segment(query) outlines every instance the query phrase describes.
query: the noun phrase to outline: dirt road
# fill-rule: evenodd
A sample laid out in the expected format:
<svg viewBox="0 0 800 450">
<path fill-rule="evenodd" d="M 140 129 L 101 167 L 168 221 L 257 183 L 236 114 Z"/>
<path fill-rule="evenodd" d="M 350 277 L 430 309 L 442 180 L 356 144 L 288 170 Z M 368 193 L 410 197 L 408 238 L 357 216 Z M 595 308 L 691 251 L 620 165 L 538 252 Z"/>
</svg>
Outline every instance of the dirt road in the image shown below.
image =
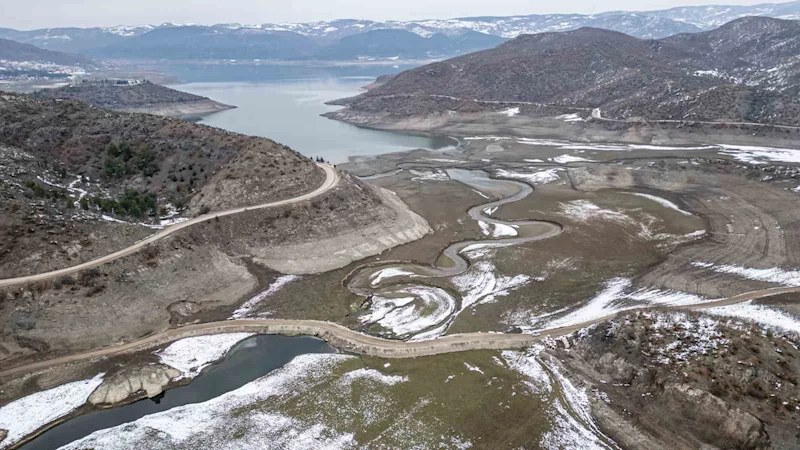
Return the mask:
<svg viewBox="0 0 800 450">
<path fill-rule="evenodd" d="M 96 259 L 81 264 L 66 268 L 34 275 L 0 280 L 0 287 L 10 286 L 51 279 L 57 277 L 71 274 L 107 263 L 139 251 L 149 244 L 153 243 L 187 227 L 219 217 L 231 215 L 246 211 L 277 207 L 300 202 L 314 198 L 325 193 L 337 185 L 339 181 L 338 171 L 326 164 L 317 164 L 326 172 L 326 178 L 322 185 L 314 191 L 289 199 L 263 204 L 237 208 L 205 214 L 183 222 L 168 227 L 128 247 Z"/>
<path fill-rule="evenodd" d="M 60 365 L 146 350 L 184 338 L 203 335 L 237 332 L 250 332 L 258 334 L 275 334 L 315 336 L 325 340 L 333 346 L 343 350 L 364 355 L 386 358 L 407 358 L 481 349 L 502 349 L 523 348 L 548 338 L 554 338 L 567 335 L 586 327 L 614 318 L 616 313 L 587 322 L 543 331 L 537 334 L 471 333 L 450 335 L 431 340 L 415 341 L 390 340 L 360 333 L 335 323 L 309 320 L 250 319 L 194 324 L 171 329 L 128 343 L 82 353 L 24 365 L 0 372 L 0 379 L 42 370 Z M 670 308 L 677 310 L 699 310 L 749 301 L 782 294 L 800 292 L 800 287 L 787 287 L 755 291 L 712 302 Z"/>
</svg>

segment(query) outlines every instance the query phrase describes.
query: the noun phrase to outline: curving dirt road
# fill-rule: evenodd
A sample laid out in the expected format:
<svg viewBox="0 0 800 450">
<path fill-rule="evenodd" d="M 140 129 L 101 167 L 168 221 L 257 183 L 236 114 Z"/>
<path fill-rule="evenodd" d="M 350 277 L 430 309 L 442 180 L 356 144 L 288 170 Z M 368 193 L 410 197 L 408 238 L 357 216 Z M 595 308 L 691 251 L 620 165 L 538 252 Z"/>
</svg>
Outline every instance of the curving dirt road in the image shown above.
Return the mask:
<svg viewBox="0 0 800 450">
<path fill-rule="evenodd" d="M 339 181 L 339 174 L 334 168 L 326 164 L 317 164 L 326 172 L 326 178 L 322 185 L 314 191 L 289 199 L 257 205 L 237 208 L 205 214 L 194 218 L 168 227 L 128 247 L 96 259 L 70 267 L 28 276 L 0 280 L 0 287 L 10 286 L 51 279 L 57 277 L 71 274 L 110 262 L 137 252 L 149 244 L 155 242 L 187 227 L 222 216 L 232 215 L 246 211 L 276 207 L 301 202 L 322 195 L 337 185 Z"/>
<path fill-rule="evenodd" d="M 275 334 L 315 336 L 342 350 L 364 355 L 386 358 L 408 358 L 482 349 L 500 349 L 523 348 L 546 339 L 568 335 L 583 328 L 611 319 L 622 313 L 616 313 L 579 324 L 545 330 L 537 334 L 471 333 L 449 335 L 435 339 L 412 342 L 386 339 L 360 333 L 335 323 L 309 320 L 257 319 L 247 319 L 195 324 L 174 328 L 128 343 L 82 353 L 33 363 L 1 371 L 0 378 L 17 376 L 21 374 L 43 370 L 60 365 L 146 350 L 188 337 L 235 332 L 250 332 L 258 334 Z M 721 300 L 693 305 L 667 308 L 678 310 L 699 310 L 749 301 L 782 294 L 800 292 L 800 287 L 766 289 L 745 293 Z M 625 311 L 624 313 L 653 308 L 644 307 Z"/>
</svg>

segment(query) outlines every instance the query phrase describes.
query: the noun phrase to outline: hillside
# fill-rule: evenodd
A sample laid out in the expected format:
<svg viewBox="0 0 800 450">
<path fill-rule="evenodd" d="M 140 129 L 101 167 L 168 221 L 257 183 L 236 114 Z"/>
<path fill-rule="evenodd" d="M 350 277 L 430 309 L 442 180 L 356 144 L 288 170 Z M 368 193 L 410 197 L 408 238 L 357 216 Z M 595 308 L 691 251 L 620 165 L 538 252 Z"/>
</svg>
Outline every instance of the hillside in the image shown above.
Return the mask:
<svg viewBox="0 0 800 450">
<path fill-rule="evenodd" d="M 516 105 L 522 107 L 522 113 L 535 115 L 542 106 L 562 108 L 569 112 L 584 111 L 584 115 L 595 108 L 601 108 L 603 118 L 622 120 L 641 118 L 652 119 L 717 121 L 740 121 L 800 126 L 800 105 L 795 98 L 799 87 L 800 24 L 793 21 L 752 17 L 737 20 L 709 32 L 679 35 L 659 40 L 641 40 L 618 32 L 589 28 L 562 33 L 547 33 L 521 36 L 496 48 L 409 70 L 394 77 L 384 85 L 347 101 L 348 108 L 332 116 L 346 120 L 357 118 L 362 123 L 369 123 L 371 115 L 399 118 L 421 116 L 453 110 L 465 112 L 490 111 Z"/>
<path fill-rule="evenodd" d="M 240 135 L 205 126 L 150 115 L 113 113 L 74 101 L 36 100 L 28 96 L 4 94 L 0 99 L 0 143 L 30 154 L 52 171 L 73 173 L 101 183 L 101 187 L 110 194 L 130 189 L 146 190 L 159 197 L 159 207 L 168 203 L 185 205 L 206 187 L 222 181 L 219 174 L 222 169 L 235 171 L 229 177 L 244 177 L 265 176 L 271 180 L 268 186 L 254 185 L 245 196 L 229 199 L 228 207 L 232 207 L 291 197 L 300 192 L 310 191 L 321 183 L 323 175 L 310 159 L 270 140 Z"/>
<path fill-rule="evenodd" d="M 25 44 L 6 39 L 0 39 L 0 60 L 11 61 L 48 63 L 65 66 L 93 66 L 94 64 L 91 60 L 83 56 L 55 51 L 45 50 L 29 44 Z"/>
<path fill-rule="evenodd" d="M 87 72 L 98 68 L 99 64 L 85 57 L 79 55 L 42 49 L 35 46 L 0 38 L 0 79 L 13 80 L 37 78 L 65 78 L 73 74 Z"/>
<path fill-rule="evenodd" d="M 179 118 L 195 117 L 232 108 L 231 106 L 216 102 L 208 98 L 191 94 L 148 82 L 144 82 L 136 84 L 118 84 L 114 82 L 100 82 L 90 82 L 53 89 L 47 89 L 36 92 L 33 97 L 44 99 L 62 99 L 83 101 L 91 105 L 103 108 L 126 112 L 136 112 L 156 114 Z"/>
<path fill-rule="evenodd" d="M 574 337 L 569 349 L 559 349 L 555 353 L 575 378 L 583 380 L 594 393 L 603 392 L 592 403 L 592 413 L 604 431 L 624 448 L 668 449 L 673 448 L 736 448 L 744 449 L 795 448 L 797 444 L 796 423 L 798 416 L 797 400 L 799 392 L 796 375 L 798 368 L 797 334 L 773 327 L 763 328 L 747 321 L 681 312 L 659 312 L 624 313 L 620 318 L 604 322 Z"/>
<path fill-rule="evenodd" d="M 335 269 L 419 238 L 432 231 L 425 220 L 411 211 L 396 195 L 330 168 L 323 170 L 309 158 L 268 139 L 246 136 L 179 120 L 143 114 L 116 113 L 71 100 L 43 100 L 24 95 L 1 94 L 0 105 L 0 280 L 69 268 L 134 247 L 135 251 L 124 253 L 107 262 L 43 280 L 0 288 L 0 322 L 5 331 L 0 338 L 0 359 L 5 364 L 26 358 L 96 347 L 162 330 L 171 325 L 224 314 L 273 282 L 276 270 L 296 274 L 316 273 Z M 170 226 L 196 218 L 184 228 L 169 229 L 143 247 L 137 244 Z M 283 199 L 285 204 L 248 209 Z"/>
</svg>

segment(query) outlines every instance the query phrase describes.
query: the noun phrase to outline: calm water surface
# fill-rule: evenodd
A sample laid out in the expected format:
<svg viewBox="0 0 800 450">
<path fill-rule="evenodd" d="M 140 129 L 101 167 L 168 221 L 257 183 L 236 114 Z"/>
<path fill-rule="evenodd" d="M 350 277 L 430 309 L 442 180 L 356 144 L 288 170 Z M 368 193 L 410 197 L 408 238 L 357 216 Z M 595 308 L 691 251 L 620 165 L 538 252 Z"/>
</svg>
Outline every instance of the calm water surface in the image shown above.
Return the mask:
<svg viewBox="0 0 800 450">
<path fill-rule="evenodd" d="M 236 389 L 281 367 L 299 355 L 314 353 L 333 353 L 337 351 L 321 340 L 309 337 L 290 337 L 275 335 L 253 336 L 241 342 L 231 349 L 225 359 L 196 378 L 188 385 L 167 391 L 157 403 L 152 400 L 142 400 L 126 406 L 94 412 L 68 421 L 46 432 L 21 448 L 25 450 L 52 450 L 87 436 L 93 432 L 126 423 L 154 413 L 164 411 L 178 406 L 206 401 Z"/>
<path fill-rule="evenodd" d="M 193 83 L 171 86 L 176 89 L 207 97 L 239 108 L 206 116 L 200 123 L 236 132 L 270 138 L 312 157 L 320 156 L 334 163 L 346 162 L 349 156 L 375 155 L 417 149 L 441 150 L 454 148 L 455 141 L 444 137 L 430 137 L 371 130 L 321 117 L 323 113 L 333 111 L 341 107 L 324 105 L 326 101 L 357 95 L 362 86 L 372 81 L 371 77 L 351 77 L 345 78 L 290 80 L 278 80 L 259 82 L 229 82 Z"/>
</svg>

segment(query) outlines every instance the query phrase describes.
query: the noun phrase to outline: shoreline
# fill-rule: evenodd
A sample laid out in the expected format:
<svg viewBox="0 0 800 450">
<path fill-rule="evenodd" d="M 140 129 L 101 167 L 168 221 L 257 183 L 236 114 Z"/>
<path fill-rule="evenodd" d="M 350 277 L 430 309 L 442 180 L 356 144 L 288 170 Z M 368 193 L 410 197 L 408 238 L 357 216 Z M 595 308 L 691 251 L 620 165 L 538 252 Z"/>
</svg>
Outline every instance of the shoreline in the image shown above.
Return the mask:
<svg viewBox="0 0 800 450">
<path fill-rule="evenodd" d="M 551 139 L 579 142 L 640 144 L 649 145 L 715 145 L 731 143 L 735 141 L 735 145 L 775 146 L 792 149 L 800 149 L 800 126 L 789 130 L 783 126 L 768 124 L 740 124 L 693 122 L 648 122 L 616 121 L 590 118 L 579 122 L 567 122 L 554 116 L 506 116 L 497 112 L 459 113 L 448 114 L 437 113 L 424 116 L 412 115 L 400 119 L 389 117 L 388 113 L 357 112 L 345 107 L 339 110 L 324 114 L 326 118 L 373 130 L 447 137 L 460 141 L 464 138 L 473 137 L 505 136 L 513 138 Z"/>
</svg>

